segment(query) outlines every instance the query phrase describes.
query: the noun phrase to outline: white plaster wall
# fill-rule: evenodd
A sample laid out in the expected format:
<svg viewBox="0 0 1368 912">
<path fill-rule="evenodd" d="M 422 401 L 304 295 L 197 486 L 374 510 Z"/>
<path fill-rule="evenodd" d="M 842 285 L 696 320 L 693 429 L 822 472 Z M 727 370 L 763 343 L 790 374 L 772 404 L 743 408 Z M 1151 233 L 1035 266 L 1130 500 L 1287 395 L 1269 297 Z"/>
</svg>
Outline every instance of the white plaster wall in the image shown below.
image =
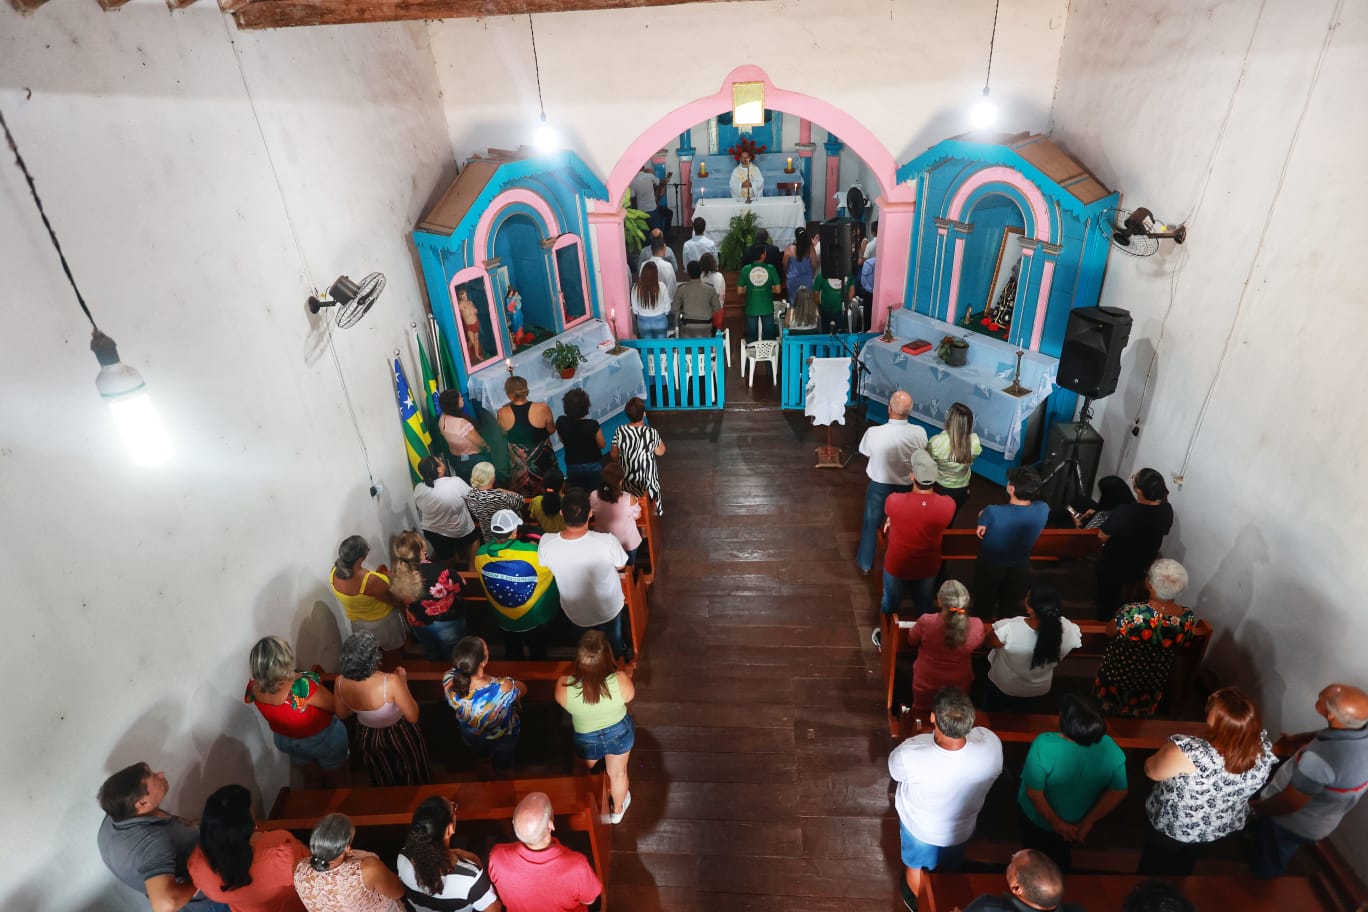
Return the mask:
<svg viewBox="0 0 1368 912">
<path fill-rule="evenodd" d="M 533 17 L 546 113 L 569 145 L 604 179 L 633 140 L 672 109 L 718 91 L 729 71 L 742 64 L 758 64 L 779 87 L 816 96 L 842 108 L 868 126 L 899 161 L 907 160 L 942 138 L 965 131 L 967 107 L 982 89 L 994 9 L 993 0 L 969 0 L 952 4 L 921 0 L 771 0 L 764 2 L 698 4 L 658 8 L 546 14 Z M 429 27 L 453 150 L 458 160 L 487 147 L 528 144 L 538 113 L 528 17 L 433 21 Z M 1066 0 L 1014 0 L 1001 6 L 993 68 L 994 97 L 1000 102 L 1003 129 L 1041 131 L 1047 126 L 1067 6 Z"/>
<path fill-rule="evenodd" d="M 377 547 L 406 522 L 408 478 L 385 359 L 423 308 L 406 232 L 449 169 L 450 156 L 426 32 L 418 24 L 235 34 L 250 100 L 223 19 L 212 2 L 175 14 L 151 2 L 103 15 L 95 3 L 53 3 L 27 17 L 0 3 L 0 99 L 90 305 L 126 360 L 141 370 L 174 437 L 176 460 L 157 471 L 131 467 L 92 383 L 98 367 L 88 349 L 89 335 L 9 152 L 0 155 L 0 417 L 0 548 L 8 557 L 2 660 L 11 681 L 1 766 L 7 826 L 0 828 L 0 908 L 18 910 L 146 909 L 105 871 L 95 849 L 97 787 L 109 771 L 146 758 L 172 779 L 169 808 L 196 817 L 209 790 L 236 780 L 272 799 L 286 769 L 242 695 L 249 646 L 267 632 L 294 638 L 305 663 L 327 658 L 337 648 L 339 615 L 325 579 L 340 537 L 359 531 Z M 382 270 L 390 284 L 365 322 L 334 337 L 375 475 L 389 490 L 375 502 L 325 338 L 303 305 L 311 283 Z M 265 149 L 275 158 L 309 269 L 301 266 Z"/>
<path fill-rule="evenodd" d="M 1368 436 L 1355 403 L 1363 352 L 1361 216 L 1368 203 L 1361 167 L 1368 158 L 1368 126 L 1360 88 L 1368 78 L 1368 4 L 1327 0 L 1271 0 L 1261 4 L 1167 0 L 1147 5 L 1142 28 L 1133 6 L 1074 0 L 1070 10 L 1054 116 L 1055 135 L 1123 196 L 1126 206 L 1144 205 L 1166 220 L 1189 222 L 1188 244 L 1143 260 L 1112 256 L 1101 303 L 1131 309 L 1136 325 L 1123 361 L 1122 388 L 1101 406 L 1105 470 L 1126 474 L 1146 464 L 1185 479 L 1172 498 L 1179 519 L 1164 549 L 1183 561 L 1193 577 L 1188 597 L 1219 631 L 1209 657 L 1219 679 L 1250 687 L 1261 700 L 1270 729 L 1304 730 L 1320 723 L 1312 708 L 1319 688 L 1336 679 L 1368 686 L 1361 644 L 1368 636 L 1368 616 L 1361 605 L 1368 578 L 1362 543 L 1368 538 L 1368 502 L 1362 478 Z M 1345 855 L 1367 876 L 1368 806 L 1360 806 L 1336 835 Z M 1335 11 L 1343 17 L 1325 45 Z"/>
</svg>

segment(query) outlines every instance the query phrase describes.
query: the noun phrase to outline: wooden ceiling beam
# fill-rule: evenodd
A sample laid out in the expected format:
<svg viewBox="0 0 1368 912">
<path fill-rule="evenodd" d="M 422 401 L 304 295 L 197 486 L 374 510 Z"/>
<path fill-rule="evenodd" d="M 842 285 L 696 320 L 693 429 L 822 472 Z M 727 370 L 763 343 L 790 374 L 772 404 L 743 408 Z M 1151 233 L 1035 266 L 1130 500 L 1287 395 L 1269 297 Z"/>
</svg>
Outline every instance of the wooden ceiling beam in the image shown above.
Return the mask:
<svg viewBox="0 0 1368 912">
<path fill-rule="evenodd" d="M 13 7 L 18 11 L 22 13 L 31 12 L 45 4 L 48 0 L 11 0 Z"/>
<path fill-rule="evenodd" d="M 233 13 L 239 29 L 255 29 L 346 24 L 407 20 L 473 18 L 572 11 L 587 11 L 668 6 L 704 2 L 728 2 L 728 0 L 220 0 L 220 8 Z"/>
<path fill-rule="evenodd" d="M 197 1 L 195 0 L 166 0 L 168 7 L 173 10 L 178 10 L 186 8 Z"/>
</svg>

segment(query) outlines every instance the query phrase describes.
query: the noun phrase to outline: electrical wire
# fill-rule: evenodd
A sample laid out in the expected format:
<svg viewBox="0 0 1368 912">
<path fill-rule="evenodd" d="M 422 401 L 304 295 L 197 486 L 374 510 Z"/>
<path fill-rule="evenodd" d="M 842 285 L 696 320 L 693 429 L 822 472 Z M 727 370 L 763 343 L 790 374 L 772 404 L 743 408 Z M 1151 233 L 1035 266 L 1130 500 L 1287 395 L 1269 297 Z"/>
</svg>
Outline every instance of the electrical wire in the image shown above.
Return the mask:
<svg viewBox="0 0 1368 912">
<path fill-rule="evenodd" d="M 985 90 L 989 88 L 995 42 L 996 28 L 1000 6 L 1000 0 L 996 0 L 995 5 L 994 16 L 990 41 L 990 46 L 987 65 L 987 70 L 985 78 Z"/>
<path fill-rule="evenodd" d="M 0 111 L 0 126 L 3 130 L 8 144 L 15 157 L 16 162 L 24 177 L 52 244 L 57 254 L 64 273 L 73 291 L 81 309 L 95 331 L 99 331 L 95 320 L 77 284 L 54 229 L 49 220 L 32 176 L 12 134 L 2 111 Z"/>
<path fill-rule="evenodd" d="M 278 198 L 303 272 L 306 284 L 317 297 L 319 291 L 312 281 L 313 274 L 288 206 L 282 181 L 246 76 L 240 52 L 229 25 L 229 17 L 224 16 L 223 23 L 239 73 L 245 95 L 248 101 L 278 193 Z M 325 323 L 324 330 L 332 360 L 336 370 L 368 478 L 373 489 L 375 482 L 367 448 L 350 394 L 346 378 L 341 366 L 332 338 L 333 324 L 330 320 Z"/>
<path fill-rule="evenodd" d="M 1199 218 L 1231 118 L 1235 104 L 1248 69 L 1250 55 L 1266 6 L 1266 0 L 1261 0 L 1242 60 L 1241 68 L 1231 93 L 1208 159 L 1208 164 L 1193 208 L 1178 224 L 1191 226 L 1200 223 Z M 1163 315 L 1151 358 L 1142 385 L 1139 400 L 1131 422 L 1132 428 L 1139 424 L 1142 417 L 1163 342 L 1166 336 L 1167 324 L 1176 304 L 1176 290 L 1180 275 L 1185 272 L 1189 255 L 1186 247 L 1179 246 L 1176 254 L 1183 259 L 1175 264 L 1170 274 L 1169 300 Z M 1124 440 L 1118 464 L 1125 465 L 1132 443 L 1136 438 L 1132 434 Z"/>
<path fill-rule="evenodd" d="M 1196 445 L 1240 321 L 1240 315 L 1248 298 L 1251 281 L 1264 249 L 1297 145 L 1334 35 L 1338 26 L 1345 0 L 1336 1 L 1307 91 L 1276 183 L 1274 192 L 1266 211 L 1258 242 L 1243 284 L 1215 372 L 1203 399 L 1178 475 L 1179 479 L 1185 478 L 1188 465 Z"/>
<path fill-rule="evenodd" d="M 531 47 L 534 59 L 534 69 L 538 96 L 539 108 L 542 120 L 545 120 L 545 111 L 540 78 L 539 61 L 537 52 L 534 23 L 532 13 L 528 14 L 530 37 L 531 35 Z"/>
</svg>

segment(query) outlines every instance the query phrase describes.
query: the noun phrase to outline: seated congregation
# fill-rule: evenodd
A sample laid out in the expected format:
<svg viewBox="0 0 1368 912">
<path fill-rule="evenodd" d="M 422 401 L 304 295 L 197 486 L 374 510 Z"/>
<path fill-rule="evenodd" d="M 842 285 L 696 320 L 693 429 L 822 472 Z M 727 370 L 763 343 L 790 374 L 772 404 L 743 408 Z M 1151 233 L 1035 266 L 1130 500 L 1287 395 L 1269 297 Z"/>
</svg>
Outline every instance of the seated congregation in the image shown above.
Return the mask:
<svg viewBox="0 0 1368 912">
<path fill-rule="evenodd" d="M 1008 870 L 1009 894 L 976 899 L 967 909 L 1069 909 L 1066 878 L 1096 824 L 1119 807 L 1130 789 L 1125 748 L 1148 748 L 1142 774 L 1153 783 L 1144 806 L 1149 826 L 1139 843 L 1138 876 L 1188 877 L 1213 843 L 1235 838 L 1256 879 L 1284 875 L 1299 848 L 1329 835 L 1368 787 L 1368 693 L 1349 684 L 1329 684 L 1314 698 L 1315 711 L 1327 721 L 1324 729 L 1270 739 L 1255 701 L 1236 687 L 1217 687 L 1207 698 L 1201 724 L 1159 717 L 1181 715 L 1189 682 L 1175 671 L 1184 654 L 1204 648 L 1211 631 L 1181 602 L 1189 577 L 1181 563 L 1160 555 L 1174 516 L 1162 474 L 1141 468 L 1130 483 L 1104 478 L 1102 503 L 1076 502 L 1054 524 L 1036 469 L 1023 465 L 1008 473 L 1007 502 L 983 507 L 972 531 L 948 529 L 965 499 L 969 467 L 980 450 L 967 405 L 955 404 L 945 431 L 931 439 L 908 419 L 912 398 L 900 390 L 890 400 L 890 421 L 867 431 L 861 444 L 869 477 L 858 565 L 867 574 L 883 547 L 880 619 L 873 639 L 882 652 L 892 729 L 903 741 L 889 754 L 905 875 L 902 894 L 909 910 L 930 902 L 927 872 L 958 872 L 991 787 L 1004 772 L 1004 742 L 1030 742 L 1022 767 L 1012 771 L 1020 846 Z M 1057 671 L 1070 655 L 1081 655 L 1090 635 L 1104 641 L 1089 685 L 1076 692 L 1057 686 Z M 1075 580 L 1080 556 L 1094 553 L 1095 604 L 1067 603 L 1050 579 Z M 908 703 L 898 703 L 898 652 L 914 649 Z M 972 560 L 964 583 L 953 574 Z M 1057 705 L 1058 722 L 1040 714 Z M 1098 620 L 1067 617 L 1069 608 Z"/>
</svg>

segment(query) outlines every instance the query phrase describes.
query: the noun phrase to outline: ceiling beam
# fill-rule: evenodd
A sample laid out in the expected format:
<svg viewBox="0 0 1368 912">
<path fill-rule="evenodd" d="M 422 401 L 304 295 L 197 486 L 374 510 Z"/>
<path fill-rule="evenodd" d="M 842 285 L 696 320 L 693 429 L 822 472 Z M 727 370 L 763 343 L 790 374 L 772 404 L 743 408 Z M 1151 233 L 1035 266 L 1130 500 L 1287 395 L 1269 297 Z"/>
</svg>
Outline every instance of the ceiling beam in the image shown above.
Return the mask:
<svg viewBox="0 0 1368 912">
<path fill-rule="evenodd" d="M 195 0 L 166 0 L 168 7 L 173 10 L 178 10 L 186 8 L 197 1 Z"/>
<path fill-rule="evenodd" d="M 220 0 L 220 7 L 233 14 L 239 29 L 254 29 L 346 24 L 406 20 L 472 18 L 554 12 L 656 7 L 703 2 L 728 2 L 728 0 L 245 0 Z"/>
<path fill-rule="evenodd" d="M 34 11 L 43 5 L 48 0 L 10 0 L 15 9 L 22 13 Z"/>
</svg>

